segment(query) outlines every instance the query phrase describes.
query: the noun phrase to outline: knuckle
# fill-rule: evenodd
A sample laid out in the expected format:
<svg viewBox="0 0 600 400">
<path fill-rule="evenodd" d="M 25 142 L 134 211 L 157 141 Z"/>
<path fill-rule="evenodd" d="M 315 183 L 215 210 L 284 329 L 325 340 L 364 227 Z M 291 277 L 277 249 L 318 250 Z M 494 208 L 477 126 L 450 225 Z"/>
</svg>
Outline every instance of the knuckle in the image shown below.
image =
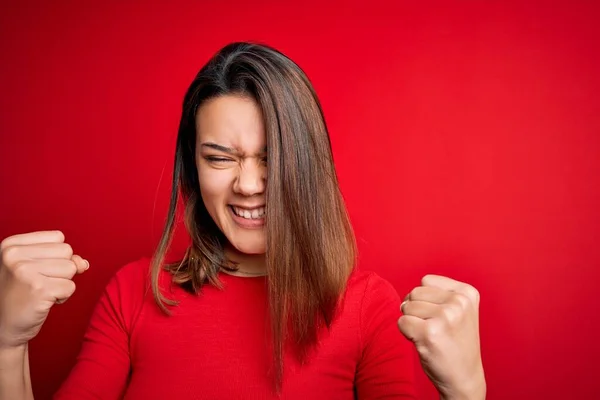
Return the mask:
<svg viewBox="0 0 600 400">
<path fill-rule="evenodd" d="M 419 292 L 419 287 L 414 287 L 409 293 L 409 299 L 413 300 L 418 298 Z"/>
<path fill-rule="evenodd" d="M 400 329 L 404 329 L 403 328 L 406 323 L 407 318 L 403 315 L 397 320 L 397 324 Z"/>
<path fill-rule="evenodd" d="M 66 267 L 70 275 L 75 275 L 77 272 L 77 266 L 75 262 L 70 260 L 68 260 L 67 264 L 66 262 Z"/>
<path fill-rule="evenodd" d="M 64 242 L 65 238 L 65 237 L 64 233 L 60 230 L 55 230 L 56 240 L 59 242 Z"/>
<path fill-rule="evenodd" d="M 76 285 L 74 281 L 70 280 L 69 280 L 66 286 L 67 290 L 67 295 L 68 297 L 72 296 L 76 289 Z"/>
<path fill-rule="evenodd" d="M 431 290 L 431 288 L 424 286 L 417 286 L 410 292 L 411 300 L 420 300 L 428 298 Z"/>
<path fill-rule="evenodd" d="M 434 345 L 440 342 L 440 338 L 443 332 L 444 327 L 440 320 L 434 319 L 430 319 L 426 325 L 425 330 L 425 339 L 428 344 Z"/>
<path fill-rule="evenodd" d="M 8 246 L 2 250 L 2 264 L 5 265 L 9 266 L 17 261 L 20 251 L 19 247 L 15 246 Z"/>
<path fill-rule="evenodd" d="M 13 264 L 9 269 L 14 277 L 18 280 L 21 281 L 25 282 L 29 280 L 31 275 L 30 270 L 28 267 L 28 263 L 23 261 L 21 261 Z"/>
<path fill-rule="evenodd" d="M 45 284 L 44 286 L 44 282 L 40 279 L 32 279 L 29 284 L 31 293 L 35 296 L 43 296 L 44 294 L 47 289 Z"/>
<path fill-rule="evenodd" d="M 427 286 L 430 282 L 432 279 L 432 275 L 430 274 L 426 274 L 428 275 L 423 276 L 421 280 L 422 285 Z"/>
<path fill-rule="evenodd" d="M 469 286 L 468 289 L 469 296 L 477 303 L 479 303 L 481 295 L 480 294 L 479 290 L 472 286 Z"/>
<path fill-rule="evenodd" d="M 451 326 L 458 324 L 461 318 L 462 313 L 462 309 L 460 306 L 453 304 L 446 304 L 442 309 L 443 321 L 446 325 Z"/>
<path fill-rule="evenodd" d="M 467 283 L 464 283 L 461 288 L 460 292 L 473 302 L 476 303 L 479 301 L 480 295 L 479 291 L 473 286 Z"/>
<path fill-rule="evenodd" d="M 403 315 L 410 315 L 411 310 L 412 306 L 411 305 L 411 301 L 405 301 L 401 303 L 400 307 Z"/>
<path fill-rule="evenodd" d="M 468 296 L 464 294 L 460 293 L 454 293 L 451 298 L 451 299 L 450 303 L 455 305 L 456 307 L 460 307 L 460 309 L 465 310 L 469 308 L 471 304 L 471 302 Z"/>
<path fill-rule="evenodd" d="M 69 258 L 73 256 L 73 250 L 71 245 L 67 243 L 62 243 L 61 245 L 63 250 L 66 254 L 66 258 L 67 256 Z"/>
</svg>

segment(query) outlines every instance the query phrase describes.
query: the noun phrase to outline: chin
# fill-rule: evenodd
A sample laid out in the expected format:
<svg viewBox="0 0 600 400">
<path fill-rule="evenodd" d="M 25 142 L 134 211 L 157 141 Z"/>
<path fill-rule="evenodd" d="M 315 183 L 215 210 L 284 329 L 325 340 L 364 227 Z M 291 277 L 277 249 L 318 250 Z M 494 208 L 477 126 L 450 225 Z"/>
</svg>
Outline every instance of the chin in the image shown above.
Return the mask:
<svg viewBox="0 0 600 400">
<path fill-rule="evenodd" d="M 240 253 L 248 255 L 262 255 L 266 253 L 266 241 L 263 237 L 249 238 L 231 237 L 227 237 L 230 244 L 234 249 Z"/>
<path fill-rule="evenodd" d="M 263 243 L 263 245 L 255 245 L 241 244 L 233 243 L 234 248 L 241 253 L 249 255 L 262 255 L 266 253 L 266 247 Z"/>
</svg>

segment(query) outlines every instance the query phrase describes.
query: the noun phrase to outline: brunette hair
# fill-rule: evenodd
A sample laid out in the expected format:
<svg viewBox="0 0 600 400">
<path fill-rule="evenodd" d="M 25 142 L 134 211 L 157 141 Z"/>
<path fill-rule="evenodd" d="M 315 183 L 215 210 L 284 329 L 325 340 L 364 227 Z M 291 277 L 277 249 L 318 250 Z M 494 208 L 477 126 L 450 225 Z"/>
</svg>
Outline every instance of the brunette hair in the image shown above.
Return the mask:
<svg viewBox="0 0 600 400">
<path fill-rule="evenodd" d="M 272 47 L 255 43 L 238 42 L 227 45 L 217 52 L 199 72 L 185 94 L 176 147 L 170 204 L 167 220 L 151 265 L 151 285 L 155 300 L 161 309 L 168 314 L 168 306 L 176 304 L 162 293 L 159 283 L 160 270 L 164 268 L 172 274 L 174 282 L 196 293 L 206 282 L 219 286 L 218 274 L 221 268 L 236 268 L 225 259 L 223 249 L 226 239 L 209 215 L 201 198 L 195 158 L 196 136 L 196 114 L 199 106 L 209 99 L 225 95 L 241 95 L 254 99 L 262 110 L 266 134 L 268 178 L 266 192 L 266 254 L 275 382 L 278 390 L 282 381 L 284 348 L 289 340 L 301 360 L 317 342 L 319 329 L 330 326 L 357 256 L 355 238 L 336 176 L 329 136 L 320 103 L 311 83 L 301 68 L 289 58 Z M 192 243 L 182 261 L 173 264 L 165 264 L 165 256 L 171 244 L 179 200 L 184 204 L 184 221 Z"/>
</svg>

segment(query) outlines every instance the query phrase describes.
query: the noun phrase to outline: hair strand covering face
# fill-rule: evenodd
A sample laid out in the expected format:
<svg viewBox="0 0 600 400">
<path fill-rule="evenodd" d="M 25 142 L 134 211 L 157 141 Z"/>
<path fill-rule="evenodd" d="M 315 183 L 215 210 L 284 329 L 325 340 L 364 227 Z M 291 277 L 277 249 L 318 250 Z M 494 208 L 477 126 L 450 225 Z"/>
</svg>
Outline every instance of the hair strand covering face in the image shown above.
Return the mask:
<svg viewBox="0 0 600 400">
<path fill-rule="evenodd" d="M 227 45 L 211 58 L 196 76 L 185 95 L 177 139 L 171 197 L 166 224 L 152 261 L 151 274 L 152 289 L 157 304 L 166 314 L 177 303 L 166 297 L 159 286 L 160 270 L 164 269 L 173 275 L 173 282 L 195 293 L 207 282 L 220 288 L 218 277 L 220 269 L 236 269 L 224 256 L 223 247 L 226 240 L 209 215 L 201 199 L 195 159 L 196 133 L 195 123 L 196 111 L 202 103 L 217 96 L 234 94 L 252 97 L 261 107 L 264 119 L 268 152 L 268 176 L 266 194 L 266 256 L 272 336 L 273 376 L 276 391 L 280 391 L 283 377 L 284 348 L 289 344 L 301 362 L 318 342 L 319 331 L 330 326 L 357 256 L 355 238 L 337 180 L 329 136 L 320 104 L 312 85 L 300 67 L 282 53 L 266 45 L 239 42 Z M 179 201 L 184 204 L 184 222 L 192 243 L 182 261 L 172 264 L 164 263 L 172 240 Z"/>
</svg>

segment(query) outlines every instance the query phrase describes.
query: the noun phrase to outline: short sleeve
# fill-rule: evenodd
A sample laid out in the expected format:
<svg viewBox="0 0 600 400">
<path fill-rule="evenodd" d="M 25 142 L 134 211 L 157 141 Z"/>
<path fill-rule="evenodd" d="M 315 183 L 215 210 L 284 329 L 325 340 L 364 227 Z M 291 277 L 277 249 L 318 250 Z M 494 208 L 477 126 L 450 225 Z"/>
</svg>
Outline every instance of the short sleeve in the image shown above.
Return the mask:
<svg viewBox="0 0 600 400">
<path fill-rule="evenodd" d="M 105 288 L 95 308 L 83 339 L 82 347 L 75 364 L 68 377 L 54 396 L 54 400 L 118 399 L 123 396 L 127 383 L 131 366 L 129 341 L 131 330 L 143 303 L 145 283 L 149 264 L 148 260 L 141 260 L 125 266 L 118 271 Z"/>
<path fill-rule="evenodd" d="M 358 400 L 392 399 L 416 399 L 414 364 L 415 357 L 412 345 L 401 333 L 398 328 L 397 322 L 401 315 L 400 310 L 400 299 L 396 291 L 390 283 L 373 273 L 368 279 L 366 286 L 361 308 L 361 330 L 362 356 L 358 365 L 355 384 Z"/>
</svg>

